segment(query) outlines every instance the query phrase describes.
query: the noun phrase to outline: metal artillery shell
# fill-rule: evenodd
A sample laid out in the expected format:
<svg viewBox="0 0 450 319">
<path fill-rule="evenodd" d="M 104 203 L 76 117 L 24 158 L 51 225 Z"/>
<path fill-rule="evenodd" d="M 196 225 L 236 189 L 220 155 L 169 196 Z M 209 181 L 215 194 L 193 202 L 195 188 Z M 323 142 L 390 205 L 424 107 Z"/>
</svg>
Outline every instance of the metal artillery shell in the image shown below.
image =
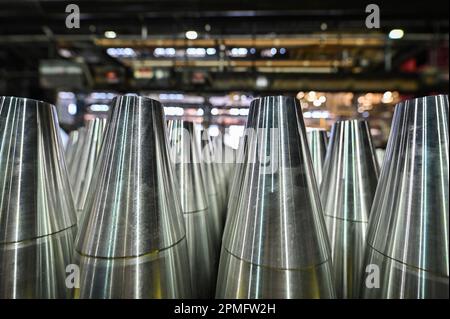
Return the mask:
<svg viewBox="0 0 450 319">
<path fill-rule="evenodd" d="M 375 152 L 378 163 L 380 167 L 382 166 L 385 153 L 385 150 L 383 149 L 376 149 Z"/>
<path fill-rule="evenodd" d="M 79 172 L 77 170 L 77 164 L 79 155 L 83 147 L 86 135 L 86 127 L 82 127 L 76 130 L 76 135 L 74 132 L 74 140 L 68 147 L 66 151 L 65 156 L 67 163 L 67 168 L 69 179 L 72 183 L 77 177 Z M 75 199 L 75 193 L 74 196 Z"/>
<path fill-rule="evenodd" d="M 219 178 L 219 186 L 222 193 L 223 203 L 223 207 L 225 210 L 225 204 L 227 201 L 228 197 L 227 180 L 225 168 L 225 160 L 224 155 L 225 157 L 224 149 L 223 140 L 222 136 L 212 137 L 213 150 L 214 154 L 213 157 L 215 158 L 216 168 Z"/>
<path fill-rule="evenodd" d="M 316 129 L 309 129 L 307 132 L 307 137 L 311 155 L 311 157 L 315 174 L 317 180 L 317 184 L 320 186 L 323 174 L 323 167 L 326 153 L 327 149 L 327 143 L 328 139 L 326 130 Z"/>
<path fill-rule="evenodd" d="M 73 242 L 76 232 L 76 217 L 59 134 L 55 107 L 47 103 L 25 98 L 7 97 L 0 97 L 0 250 L 0 298 L 71 298 L 72 292 L 66 285 L 66 266 L 70 264 L 73 250 Z"/>
<path fill-rule="evenodd" d="M 229 215 L 223 240 L 216 294 L 217 298 L 333 298 L 335 294 L 331 271 L 331 254 L 317 187 L 310 156 L 301 110 L 295 99 L 281 96 L 260 98 L 252 102 L 246 127 L 255 131 L 248 137 L 246 161 L 244 165 L 243 180 L 236 211 Z"/>
<path fill-rule="evenodd" d="M 96 162 L 100 151 L 103 135 L 104 128 L 107 120 L 98 118 L 87 122 L 86 128 L 82 144 L 77 153 L 73 155 L 75 160 L 74 164 L 76 174 L 73 178 L 72 182 L 75 204 L 78 212 L 80 215 L 85 203 Z"/>
<path fill-rule="evenodd" d="M 396 106 L 385 156 L 369 222 L 367 241 L 366 265 L 368 270 L 362 284 L 362 298 L 449 298 L 449 255 L 448 246 L 449 198 L 448 166 L 449 146 L 448 123 L 449 105 L 448 96 L 439 95 L 414 99 L 400 103 Z M 379 287 L 374 289 L 372 279 L 378 275 Z"/>
<path fill-rule="evenodd" d="M 331 134 L 331 139 L 326 159 L 326 163 L 321 186 L 321 198 L 328 232 L 332 250 L 333 266 L 337 298 L 357 298 L 362 274 L 366 241 L 367 226 L 370 210 L 376 190 L 379 170 L 371 140 L 369 128 L 366 121 L 354 120 L 336 122 L 333 126 Z"/>
<path fill-rule="evenodd" d="M 186 230 L 189 258 L 191 269 L 192 287 L 194 296 L 198 298 L 212 298 L 215 281 L 215 269 L 217 264 L 216 260 L 215 244 L 212 240 L 211 232 L 213 224 L 211 212 L 208 207 L 208 201 L 205 186 L 204 174 L 200 156 L 200 141 L 193 123 L 180 120 L 172 120 L 168 122 L 169 142 L 172 144 L 173 160 L 175 160 L 175 174 L 177 178 Z"/>
<path fill-rule="evenodd" d="M 231 236 L 230 232 L 233 222 L 228 222 L 227 223 L 228 219 L 233 220 L 233 215 L 237 210 L 238 205 L 240 198 L 241 190 L 243 183 L 243 176 L 245 168 L 246 159 L 248 144 L 247 146 L 248 137 L 245 133 L 240 139 L 239 147 L 236 153 L 236 162 L 232 178 L 231 179 L 229 198 L 227 205 L 226 221 L 223 234 L 223 238 L 230 238 Z"/>
<path fill-rule="evenodd" d="M 79 136 L 79 132 L 78 130 L 74 130 L 69 133 L 69 137 L 67 145 L 65 149 L 65 153 L 66 165 L 68 168 L 69 163 L 71 160 L 78 141 Z"/>
<path fill-rule="evenodd" d="M 208 130 L 203 130 L 201 138 L 201 156 L 204 169 L 205 173 L 205 179 L 208 191 L 209 187 L 214 188 L 214 195 L 219 211 L 219 221 L 217 222 L 218 226 L 217 228 L 223 230 L 223 228 L 226 210 L 226 200 L 224 191 L 222 186 L 220 169 L 218 161 L 221 159 L 216 157 L 214 143 L 211 137 L 208 133 Z M 220 235 L 222 232 L 220 230 Z"/>
<path fill-rule="evenodd" d="M 163 109 L 159 102 L 146 98 L 128 95 L 118 97 L 113 100 L 96 171 L 93 177 L 88 198 L 85 207 L 77 241 L 75 257 L 81 268 L 80 290 L 76 294 L 80 298 L 191 298 L 191 288 L 185 229 L 178 192 L 175 186 L 167 140 Z"/>
</svg>

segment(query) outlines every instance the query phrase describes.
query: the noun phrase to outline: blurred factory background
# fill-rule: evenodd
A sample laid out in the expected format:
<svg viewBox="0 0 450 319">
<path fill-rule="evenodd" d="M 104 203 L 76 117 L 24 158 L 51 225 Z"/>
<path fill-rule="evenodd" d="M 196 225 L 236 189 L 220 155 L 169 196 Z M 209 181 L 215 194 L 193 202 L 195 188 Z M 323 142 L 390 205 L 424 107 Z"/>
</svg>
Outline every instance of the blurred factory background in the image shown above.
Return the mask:
<svg viewBox="0 0 450 319">
<path fill-rule="evenodd" d="M 307 126 L 328 128 L 339 118 L 364 118 L 369 121 L 375 145 L 382 148 L 386 145 L 395 103 L 403 99 L 449 92 L 449 1 L 379 1 L 381 28 L 369 30 L 365 25 L 367 1 L 308 1 L 169 0 L 127 1 L 111 0 L 69 1 L 35 0 L 26 1 L 4 0 L 0 4 L 0 94 L 34 98 L 51 102 L 57 105 L 60 124 L 67 132 L 82 126 L 85 120 L 95 117 L 106 117 L 111 98 L 118 94 L 135 93 L 157 99 L 163 103 L 167 115 L 180 116 L 204 123 L 212 135 L 226 133 L 225 142 L 235 148 L 243 131 L 249 104 L 254 97 L 276 94 L 296 96 L 300 100 Z M 80 28 L 66 29 L 66 5 L 76 3 L 80 9 Z"/>
</svg>

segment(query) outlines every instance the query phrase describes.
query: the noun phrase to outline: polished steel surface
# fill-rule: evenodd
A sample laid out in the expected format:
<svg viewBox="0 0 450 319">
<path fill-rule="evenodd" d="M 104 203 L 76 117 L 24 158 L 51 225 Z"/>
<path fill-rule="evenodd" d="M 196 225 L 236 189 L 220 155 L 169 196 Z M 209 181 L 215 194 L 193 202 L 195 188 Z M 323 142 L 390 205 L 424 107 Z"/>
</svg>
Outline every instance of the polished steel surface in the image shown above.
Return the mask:
<svg viewBox="0 0 450 319">
<path fill-rule="evenodd" d="M 87 132 L 86 127 L 81 127 L 75 131 L 77 132 L 76 137 L 73 143 L 69 145 L 65 153 L 65 157 L 67 162 L 67 168 L 69 179 L 70 181 L 74 181 L 77 177 L 79 173 L 77 169 L 78 157 L 82 150 Z M 73 196 L 75 200 L 75 194 L 73 193 Z"/>
<path fill-rule="evenodd" d="M 224 222 L 223 217 L 223 213 L 221 208 L 219 205 L 219 201 L 217 193 L 208 193 L 208 198 L 209 216 L 211 227 L 211 235 L 213 242 L 214 251 L 216 252 L 216 255 L 218 255 L 220 251 L 220 245 L 223 232 Z M 211 187 L 213 192 L 215 188 Z M 209 184 L 204 184 L 207 185 Z"/>
<path fill-rule="evenodd" d="M 227 205 L 227 210 L 225 220 L 226 221 L 237 211 L 238 203 L 240 199 L 240 196 L 243 183 L 243 176 L 246 165 L 246 157 L 248 153 L 247 149 L 248 147 L 248 136 L 249 135 L 245 134 L 240 138 L 239 147 L 236 153 L 236 163 L 233 171 L 233 175 L 231 179 L 229 197 Z M 231 224 L 226 222 L 225 221 L 225 225 L 223 234 L 223 238 L 230 238 Z"/>
<path fill-rule="evenodd" d="M 227 203 L 229 197 L 231 184 L 234 171 L 236 163 L 236 151 L 232 148 L 224 144 L 224 167 L 226 183 L 228 192 L 227 195 Z"/>
<path fill-rule="evenodd" d="M 174 182 L 174 175 L 170 159 L 163 109 L 159 102 L 146 98 L 130 95 L 114 98 L 111 108 L 102 146 L 84 211 L 76 246 L 76 258 L 80 261 L 81 275 L 80 288 L 76 295 L 81 298 L 191 298 L 191 290 L 189 264 L 184 223 L 178 191 Z"/>
<path fill-rule="evenodd" d="M 311 157 L 315 174 L 317 181 L 317 185 L 318 183 L 319 187 L 322 180 L 323 172 L 323 168 L 327 147 L 328 139 L 326 131 L 321 129 L 308 129 L 307 134 L 308 144 L 310 149 Z"/>
<path fill-rule="evenodd" d="M 68 168 L 69 164 L 69 163 L 73 157 L 74 152 L 78 141 L 79 136 L 79 132 L 78 130 L 74 130 L 69 133 L 69 137 L 65 150 L 65 155 L 66 165 Z"/>
<path fill-rule="evenodd" d="M 367 239 L 368 245 L 365 265 L 376 265 L 380 270 L 380 288 L 369 288 L 364 280 L 362 287 L 362 298 L 449 298 L 449 253 L 448 249 L 449 235 L 449 169 L 449 136 L 448 132 L 449 108 L 448 95 L 440 95 L 419 98 L 399 103 L 395 109 L 391 130 L 379 181 L 370 216 Z"/>
<path fill-rule="evenodd" d="M 202 163 L 203 167 L 203 172 L 205 187 L 208 199 L 209 215 L 211 227 L 211 236 L 214 243 L 213 244 L 217 256 L 220 250 L 220 245 L 223 232 L 224 223 L 223 208 L 217 188 L 218 188 L 217 184 L 215 180 L 216 176 L 213 169 L 213 166 L 206 163 Z"/>
<path fill-rule="evenodd" d="M 171 146 L 177 183 L 181 199 L 181 204 L 185 222 L 189 259 L 191 269 L 192 289 L 194 297 L 199 298 L 211 298 L 213 294 L 215 282 L 215 270 L 217 267 L 217 259 L 216 244 L 213 240 L 212 236 L 213 226 L 217 217 L 212 215 L 208 207 L 208 200 L 205 185 L 204 174 L 200 156 L 200 141 L 198 133 L 193 123 L 182 120 L 170 120 L 168 126 L 169 142 Z"/>
<path fill-rule="evenodd" d="M 47 103 L 25 98 L 0 97 L 0 298 L 70 298 L 73 292 L 65 286 L 66 266 L 71 263 L 74 236 L 76 232 L 76 215 L 65 165 L 64 155 L 59 133 L 55 107 Z"/>
<path fill-rule="evenodd" d="M 217 270 L 220 251 L 220 246 L 223 230 L 224 221 L 223 220 L 223 206 L 218 188 L 217 173 L 214 169 L 214 167 L 209 159 L 210 159 L 209 145 L 205 145 L 201 138 L 205 137 L 207 139 L 204 134 L 206 130 L 201 133 L 201 127 L 196 127 L 195 141 L 198 143 L 200 160 L 202 167 L 203 177 L 209 210 L 210 232 L 214 254 L 215 268 L 215 274 Z M 202 149 L 202 144 L 205 149 Z M 209 152 L 206 154 L 203 152 Z"/>
<path fill-rule="evenodd" d="M 226 206 L 226 201 L 225 194 L 222 187 L 221 177 L 219 165 L 218 160 L 216 156 L 214 145 L 212 138 L 208 133 L 208 129 L 203 129 L 201 136 L 201 158 L 204 168 L 207 185 L 207 187 L 213 183 L 215 184 L 214 189 L 215 187 L 216 200 L 218 208 L 220 212 L 222 228 L 224 223 Z"/>
<path fill-rule="evenodd" d="M 296 269 L 289 269 L 273 268 L 269 266 L 256 265 L 245 261 L 227 252 L 222 251 L 221 256 L 221 263 L 217 286 L 217 298 L 238 299 L 317 299 L 326 299 L 333 298 L 334 294 L 332 284 L 332 276 L 329 263 L 327 262 L 309 267 L 303 267 Z"/>
<path fill-rule="evenodd" d="M 225 144 L 225 140 L 222 138 L 218 138 L 220 139 L 216 139 L 217 147 L 221 147 L 221 164 L 223 175 L 223 187 L 225 190 L 223 208 L 222 208 L 225 221 L 228 209 L 228 204 L 231 192 L 231 188 L 236 167 L 236 151 L 232 148 Z"/>
<path fill-rule="evenodd" d="M 300 106 L 294 98 L 275 96 L 254 100 L 250 106 L 249 117 L 246 127 L 256 131 L 248 137 L 248 151 L 242 177 L 243 182 L 236 211 L 229 215 L 223 240 L 216 294 L 217 298 L 333 298 L 335 294 L 331 271 L 331 253 L 318 191 L 312 165 Z"/>
<path fill-rule="evenodd" d="M 100 150 L 103 137 L 103 133 L 106 122 L 105 119 L 96 118 L 87 122 L 86 129 L 81 147 L 78 149 L 78 153 L 74 154 L 74 170 L 78 174 L 72 176 L 73 180 L 71 180 L 74 199 L 78 214 L 81 214 L 85 203 L 95 166 Z"/>
<path fill-rule="evenodd" d="M 337 298 L 357 298 L 362 274 L 366 244 L 367 224 L 378 181 L 379 169 L 371 139 L 368 123 L 362 120 L 337 121 L 332 127 L 331 136 L 320 192 L 323 209 L 332 251 L 333 270 L 336 287 Z"/>
<path fill-rule="evenodd" d="M 225 157 L 223 139 L 222 135 L 212 137 L 213 151 L 216 165 L 216 169 L 218 173 L 219 179 L 219 186 L 222 193 L 223 205 L 223 209 L 225 209 L 225 204 L 228 198 L 228 188 L 225 167 Z"/>
<path fill-rule="evenodd" d="M 376 156 L 379 166 L 381 167 L 383 163 L 385 152 L 385 150 L 383 149 L 377 148 L 375 151 Z"/>
</svg>

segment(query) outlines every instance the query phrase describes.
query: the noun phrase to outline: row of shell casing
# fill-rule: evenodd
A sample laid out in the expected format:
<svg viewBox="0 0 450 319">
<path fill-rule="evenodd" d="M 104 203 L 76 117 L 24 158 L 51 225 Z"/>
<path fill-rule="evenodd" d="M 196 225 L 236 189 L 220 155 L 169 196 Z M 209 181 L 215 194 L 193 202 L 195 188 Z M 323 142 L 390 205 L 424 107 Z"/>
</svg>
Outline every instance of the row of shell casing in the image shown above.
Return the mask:
<svg viewBox="0 0 450 319">
<path fill-rule="evenodd" d="M 175 119 L 167 122 L 169 147 L 174 172 L 175 184 L 179 194 L 185 227 L 193 296 L 199 298 L 211 298 L 214 294 L 217 267 L 226 209 L 228 180 L 224 176 L 229 176 L 228 171 L 232 166 L 234 153 L 232 149 L 224 145 L 218 137 L 213 140 L 206 130 L 201 131 L 193 122 L 187 122 L 180 119 Z M 100 149 L 105 121 L 100 119 L 96 119 L 88 122 L 87 127 L 83 127 L 71 133 L 66 153 L 68 169 L 74 195 L 74 199 L 78 209 L 78 217 L 80 221 L 86 199 L 89 182 L 92 178 L 93 168 Z"/>
<path fill-rule="evenodd" d="M 449 298 L 448 211 L 448 96 L 439 95 L 415 99 L 399 103 L 395 108 L 389 140 L 380 171 L 367 121 L 361 120 L 337 121 L 332 128 L 328 145 L 326 131 L 316 130 L 306 131 L 300 108 L 294 99 L 283 97 L 266 97 L 252 102 L 246 127 L 248 131 L 243 138 L 238 156 L 243 158 L 243 165 L 237 164 L 237 179 L 232 184 L 229 209 L 224 234 L 216 297 L 225 298 Z"/>
<path fill-rule="evenodd" d="M 389 142 L 380 178 L 367 123 L 363 121 L 339 121 L 333 126 L 328 148 L 324 131 L 306 134 L 300 107 L 294 99 L 283 97 L 266 97 L 252 102 L 246 127 L 238 152 L 220 151 L 222 143 L 201 136 L 194 124 L 172 119 L 166 126 L 161 105 L 157 101 L 135 96 L 122 96 L 113 100 L 108 125 L 99 119 L 73 135 L 67 153 L 67 171 L 58 134 L 54 106 L 34 100 L 2 97 L 0 101 L 1 166 L 0 231 L 0 298 L 206 298 L 215 296 L 221 298 L 448 298 L 448 96 L 427 97 L 400 103 L 396 108 Z M 80 267 L 79 286 L 67 283 L 67 265 Z M 224 209 L 229 193 L 228 212 Z"/>
<path fill-rule="evenodd" d="M 62 149 L 55 107 L 47 103 L 23 98 L 1 97 L 1 176 L 2 185 L 0 203 L 0 298 L 209 298 L 214 296 L 215 283 L 221 237 L 225 216 L 230 165 L 216 159 L 217 156 L 233 156 L 233 152 L 219 141 L 208 136 L 202 143 L 209 160 L 199 166 L 176 162 L 175 156 L 180 149 L 175 130 L 167 130 L 161 104 L 154 100 L 133 96 L 122 96 L 114 100 L 108 123 L 101 119 L 89 121 L 85 127 L 71 133 L 66 152 Z M 169 128 L 182 126 L 194 134 L 191 122 L 170 121 Z M 191 145 L 181 151 L 185 155 L 192 146 L 193 158 L 198 159 L 196 140 L 191 139 Z"/>
</svg>

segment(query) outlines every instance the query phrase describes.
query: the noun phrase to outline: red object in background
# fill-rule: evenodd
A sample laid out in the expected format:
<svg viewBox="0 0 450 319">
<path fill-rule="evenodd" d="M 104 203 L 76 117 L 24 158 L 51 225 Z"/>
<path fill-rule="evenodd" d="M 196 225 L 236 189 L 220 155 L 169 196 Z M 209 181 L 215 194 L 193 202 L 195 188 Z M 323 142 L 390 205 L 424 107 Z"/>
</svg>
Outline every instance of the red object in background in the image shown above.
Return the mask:
<svg viewBox="0 0 450 319">
<path fill-rule="evenodd" d="M 197 72 L 193 72 L 191 80 L 193 84 L 204 84 L 206 81 L 206 76 L 204 72 L 199 71 Z"/>
<path fill-rule="evenodd" d="M 139 67 L 141 68 L 136 68 L 134 71 L 134 77 L 137 79 L 151 79 L 154 75 L 152 68 L 148 67 Z"/>
<path fill-rule="evenodd" d="M 437 49 L 435 53 L 435 62 L 437 67 L 446 70 L 448 70 L 449 64 L 449 49 L 448 44 L 447 46 L 443 46 Z"/>
<path fill-rule="evenodd" d="M 109 83 L 117 83 L 119 79 L 117 73 L 114 71 L 110 71 L 106 72 L 106 81 Z"/>
<path fill-rule="evenodd" d="M 417 72 L 417 62 L 415 58 L 411 58 L 407 60 L 400 66 L 400 70 L 403 72 L 408 73 L 413 73 Z"/>
</svg>

